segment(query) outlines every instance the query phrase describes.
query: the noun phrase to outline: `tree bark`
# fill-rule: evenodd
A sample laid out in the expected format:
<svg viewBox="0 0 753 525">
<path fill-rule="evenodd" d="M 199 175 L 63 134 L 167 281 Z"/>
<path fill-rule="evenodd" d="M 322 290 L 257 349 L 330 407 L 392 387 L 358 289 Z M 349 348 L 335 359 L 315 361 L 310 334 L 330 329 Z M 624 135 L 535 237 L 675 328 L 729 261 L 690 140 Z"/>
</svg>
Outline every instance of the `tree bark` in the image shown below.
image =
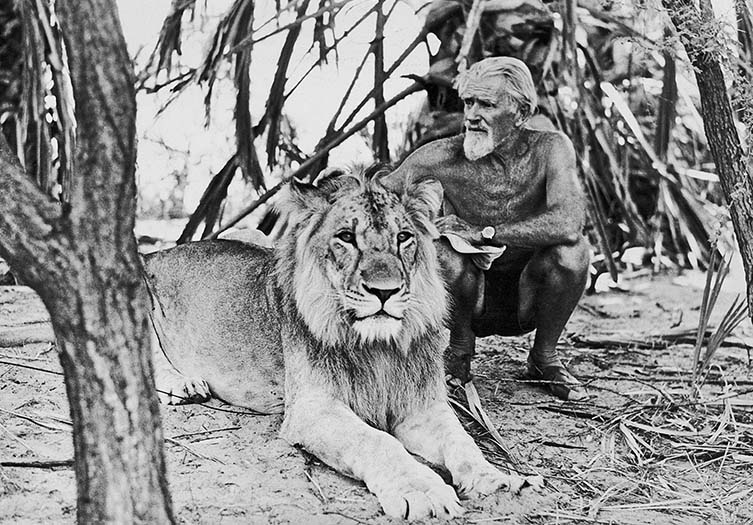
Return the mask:
<svg viewBox="0 0 753 525">
<path fill-rule="evenodd" d="M 38 292 L 50 313 L 64 373 L 72 420 L 78 497 L 78 523 L 173 523 L 172 506 L 166 479 L 158 400 L 153 385 L 147 312 L 148 298 L 143 284 L 133 231 L 135 204 L 135 102 L 134 79 L 114 0 L 57 0 L 56 5 L 67 48 L 76 105 L 77 141 L 70 204 L 65 206 L 45 195 L 24 171 L 1 136 L 0 147 L 0 253 L 15 271 Z"/>
<path fill-rule="evenodd" d="M 704 35 L 704 28 L 713 27 L 714 17 L 709 0 L 700 0 L 700 11 L 691 0 L 663 0 L 663 5 L 667 9 L 694 68 L 701 101 L 701 113 L 711 154 L 715 162 L 722 189 L 728 204 L 732 221 L 741 253 L 746 275 L 749 316 L 753 323 L 753 177 L 734 122 L 732 106 L 726 88 L 719 53 L 714 51 L 721 44 L 712 42 L 704 42 L 704 38 L 713 39 L 712 35 Z"/>
</svg>

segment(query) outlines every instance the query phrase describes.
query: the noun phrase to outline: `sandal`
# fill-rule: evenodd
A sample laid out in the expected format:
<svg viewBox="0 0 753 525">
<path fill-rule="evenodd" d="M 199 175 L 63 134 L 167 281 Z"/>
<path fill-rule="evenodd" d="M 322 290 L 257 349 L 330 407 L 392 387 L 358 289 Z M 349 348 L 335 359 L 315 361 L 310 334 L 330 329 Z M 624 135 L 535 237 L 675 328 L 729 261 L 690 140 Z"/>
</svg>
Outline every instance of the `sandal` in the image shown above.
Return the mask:
<svg viewBox="0 0 753 525">
<path fill-rule="evenodd" d="M 529 357 L 527 375 L 530 379 L 541 381 L 555 397 L 567 401 L 583 401 L 587 400 L 591 397 L 585 390 L 582 384 L 560 363 L 544 366 L 537 365 Z"/>
<path fill-rule="evenodd" d="M 446 374 L 445 378 L 447 382 L 454 386 L 462 386 L 472 380 L 471 365 L 472 354 L 463 354 L 459 355 L 453 351 L 449 346 L 444 353 L 445 372 Z"/>
</svg>

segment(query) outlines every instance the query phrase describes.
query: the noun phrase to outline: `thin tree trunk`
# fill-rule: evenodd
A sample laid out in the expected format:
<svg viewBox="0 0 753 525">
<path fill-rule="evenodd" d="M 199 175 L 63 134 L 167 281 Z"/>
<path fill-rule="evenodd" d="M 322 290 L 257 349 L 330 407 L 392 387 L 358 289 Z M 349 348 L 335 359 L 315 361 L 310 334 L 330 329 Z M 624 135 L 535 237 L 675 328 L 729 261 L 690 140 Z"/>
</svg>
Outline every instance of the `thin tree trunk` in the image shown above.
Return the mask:
<svg viewBox="0 0 753 525">
<path fill-rule="evenodd" d="M 386 20 L 386 16 L 384 12 L 384 2 L 380 0 L 376 8 L 376 23 L 375 36 L 373 44 L 374 66 L 374 98 L 375 108 L 385 103 L 383 85 L 386 78 L 384 70 L 384 28 Z M 388 163 L 390 159 L 388 140 L 388 132 L 385 114 L 383 113 L 374 118 L 374 132 L 373 136 L 374 140 L 373 149 L 378 161 Z"/>
<path fill-rule="evenodd" d="M 158 403 L 154 389 L 150 359 L 147 310 L 148 299 L 140 277 L 140 266 L 133 234 L 135 203 L 135 104 L 134 79 L 114 0 L 57 0 L 57 10 L 66 41 L 76 105 L 77 141 L 70 205 L 65 207 L 44 194 L 23 170 L 4 140 L 0 137 L 0 253 L 39 294 L 51 314 L 71 410 L 77 482 L 79 523 L 174 523 L 166 478 Z"/>
<path fill-rule="evenodd" d="M 700 11 L 691 0 L 663 0 L 663 4 L 668 11 L 694 68 L 701 101 L 701 111 L 710 151 L 715 163 L 723 192 L 727 201 L 746 273 L 749 316 L 753 322 L 753 177 L 734 122 L 732 106 L 726 90 L 719 54 L 713 51 L 719 43 L 705 43 L 703 38 L 714 38 L 703 34 L 704 27 L 713 27 L 714 14 L 708 0 L 700 1 Z"/>
</svg>

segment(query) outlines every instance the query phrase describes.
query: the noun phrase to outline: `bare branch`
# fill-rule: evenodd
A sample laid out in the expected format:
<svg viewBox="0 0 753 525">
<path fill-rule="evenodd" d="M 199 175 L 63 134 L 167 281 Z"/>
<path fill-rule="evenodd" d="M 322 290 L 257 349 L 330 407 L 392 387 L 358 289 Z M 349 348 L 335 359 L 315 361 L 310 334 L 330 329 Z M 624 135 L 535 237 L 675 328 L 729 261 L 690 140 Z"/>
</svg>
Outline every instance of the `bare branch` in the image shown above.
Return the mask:
<svg viewBox="0 0 753 525">
<path fill-rule="evenodd" d="M 0 132 L 0 211 L 0 254 L 23 279 L 30 283 L 37 283 L 44 278 L 37 274 L 30 262 L 50 255 L 52 244 L 57 241 L 56 225 L 60 223 L 63 216 L 61 204 L 45 194 L 25 172 L 3 136 Z"/>
<path fill-rule="evenodd" d="M 301 17 L 292 22 L 273 31 L 257 39 L 254 39 L 254 32 L 242 40 L 232 48 L 229 53 L 231 54 L 240 52 L 275 35 L 297 26 L 299 26 L 304 22 L 309 19 L 318 17 L 325 13 L 329 12 L 335 14 L 343 7 L 348 4 L 348 0 L 341 0 L 343 1 L 333 3 L 316 11 L 316 12 Z"/>
<path fill-rule="evenodd" d="M 365 127 L 369 122 L 403 99 L 410 95 L 423 89 L 420 84 L 415 83 L 402 91 L 377 108 L 363 119 L 353 126 L 346 132 L 341 134 L 335 139 L 321 149 L 300 166 L 291 176 L 291 178 L 297 178 L 333 149 Z M 256 201 L 245 208 L 230 220 L 221 228 L 205 238 L 213 239 L 218 237 L 221 233 L 232 227 L 255 210 L 280 190 L 282 184 L 278 184 L 269 190 Z"/>
</svg>

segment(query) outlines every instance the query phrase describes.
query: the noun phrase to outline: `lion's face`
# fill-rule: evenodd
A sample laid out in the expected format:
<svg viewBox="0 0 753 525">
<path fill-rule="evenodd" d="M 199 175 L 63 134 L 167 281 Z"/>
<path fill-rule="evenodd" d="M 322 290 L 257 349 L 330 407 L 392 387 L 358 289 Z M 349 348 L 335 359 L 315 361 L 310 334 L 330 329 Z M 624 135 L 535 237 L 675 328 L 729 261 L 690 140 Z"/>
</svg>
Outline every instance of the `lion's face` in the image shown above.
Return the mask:
<svg viewBox="0 0 753 525">
<path fill-rule="evenodd" d="M 431 222 L 441 203 L 441 187 L 435 182 L 426 182 L 413 186 L 403 195 L 386 190 L 376 181 L 344 175 L 335 182 L 324 183 L 321 188 L 297 189 L 299 199 L 295 199 L 296 221 L 292 236 L 295 240 L 295 269 L 281 261 L 281 267 L 293 272 L 295 301 L 299 312 L 313 334 L 325 343 L 336 344 L 355 339 L 361 342 L 390 341 L 405 344 L 428 329 L 441 327 L 446 307 L 445 289 L 439 275 L 433 241 L 437 233 Z"/>
<path fill-rule="evenodd" d="M 391 193 L 379 192 L 357 194 L 348 199 L 341 199 L 337 201 L 323 223 L 321 241 L 327 241 L 329 252 L 324 259 L 326 277 L 337 292 L 341 308 L 348 316 L 353 328 L 364 339 L 386 339 L 398 336 L 411 296 L 411 274 L 416 262 L 417 245 L 416 228 L 408 218 L 397 196 Z"/>
</svg>

